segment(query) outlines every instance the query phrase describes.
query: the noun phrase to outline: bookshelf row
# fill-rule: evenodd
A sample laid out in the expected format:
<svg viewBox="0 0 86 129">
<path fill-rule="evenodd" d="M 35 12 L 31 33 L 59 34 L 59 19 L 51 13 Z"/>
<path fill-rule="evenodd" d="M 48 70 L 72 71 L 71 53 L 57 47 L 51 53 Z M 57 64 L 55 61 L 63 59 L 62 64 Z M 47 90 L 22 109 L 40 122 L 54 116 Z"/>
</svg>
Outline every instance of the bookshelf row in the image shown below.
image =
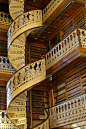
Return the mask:
<svg viewBox="0 0 86 129">
<path fill-rule="evenodd" d="M 56 85 L 54 87 L 54 92 L 55 104 L 57 104 L 73 97 L 84 92 L 86 92 L 86 68 L 84 68 L 84 69 L 76 73 L 62 81 Z"/>
</svg>

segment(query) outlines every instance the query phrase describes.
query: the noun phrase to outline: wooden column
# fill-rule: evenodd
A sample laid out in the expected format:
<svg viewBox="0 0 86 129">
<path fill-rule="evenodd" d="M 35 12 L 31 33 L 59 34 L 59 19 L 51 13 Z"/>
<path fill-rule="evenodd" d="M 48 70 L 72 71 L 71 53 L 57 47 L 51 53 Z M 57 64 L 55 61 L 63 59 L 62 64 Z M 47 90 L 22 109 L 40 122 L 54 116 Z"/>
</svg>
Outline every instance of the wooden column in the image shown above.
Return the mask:
<svg viewBox="0 0 86 129">
<path fill-rule="evenodd" d="M 49 50 L 51 50 L 51 45 L 49 40 Z"/>
<path fill-rule="evenodd" d="M 29 63 L 31 63 L 30 54 L 30 44 L 29 47 Z"/>
<path fill-rule="evenodd" d="M 79 69 L 80 80 L 81 88 L 82 94 L 83 92 L 83 87 L 82 82 L 81 73 Z"/>
<path fill-rule="evenodd" d="M 77 31 L 79 42 L 79 47 L 81 47 L 80 37 L 79 32 L 79 27 L 77 25 Z"/>
<path fill-rule="evenodd" d="M 66 78 L 65 80 L 65 84 L 66 96 L 66 100 L 68 100 L 68 96 L 67 89 L 66 82 Z"/>
<path fill-rule="evenodd" d="M 25 65 L 27 65 L 27 39 L 26 37 L 25 48 Z"/>
<path fill-rule="evenodd" d="M 31 129 L 33 127 L 32 120 L 32 90 L 30 90 L 30 111 L 31 123 Z"/>
<path fill-rule="evenodd" d="M 74 30 L 75 29 L 74 20 L 75 19 L 72 19 L 73 29 Z"/>
<path fill-rule="evenodd" d="M 60 31 L 60 42 L 62 39 L 62 37 L 64 33 L 64 31 Z"/>
<path fill-rule="evenodd" d="M 55 106 L 54 105 L 54 100 L 53 91 L 51 89 L 49 92 L 49 107 Z"/>
</svg>

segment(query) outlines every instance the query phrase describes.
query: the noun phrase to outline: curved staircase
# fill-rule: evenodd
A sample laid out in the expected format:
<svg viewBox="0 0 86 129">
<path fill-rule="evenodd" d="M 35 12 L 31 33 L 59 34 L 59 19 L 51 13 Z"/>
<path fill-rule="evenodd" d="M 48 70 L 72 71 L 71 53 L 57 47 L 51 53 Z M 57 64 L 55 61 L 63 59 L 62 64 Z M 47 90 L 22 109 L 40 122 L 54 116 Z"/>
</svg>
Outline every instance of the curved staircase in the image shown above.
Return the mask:
<svg viewBox="0 0 86 129">
<path fill-rule="evenodd" d="M 42 11 L 40 10 L 35 10 L 24 13 L 24 0 L 10 0 L 9 4 L 9 8 L 10 14 L 14 21 L 13 22 L 10 27 L 8 31 L 8 55 L 10 62 L 17 71 L 10 79 L 7 84 L 7 114 L 10 120 L 17 126 L 22 129 L 24 129 L 28 128 L 26 122 L 27 124 L 26 113 L 26 109 L 27 93 L 26 91 L 31 89 L 33 86 L 42 81 L 46 78 L 45 59 L 42 59 L 33 63 L 29 64 L 25 66 L 25 50 L 26 38 L 30 32 L 37 28 L 42 26 Z M 33 129 L 40 129 L 45 128 L 43 129 L 48 129 L 49 127 L 48 119 L 46 119 L 44 123 L 41 124 L 35 128 Z"/>
</svg>

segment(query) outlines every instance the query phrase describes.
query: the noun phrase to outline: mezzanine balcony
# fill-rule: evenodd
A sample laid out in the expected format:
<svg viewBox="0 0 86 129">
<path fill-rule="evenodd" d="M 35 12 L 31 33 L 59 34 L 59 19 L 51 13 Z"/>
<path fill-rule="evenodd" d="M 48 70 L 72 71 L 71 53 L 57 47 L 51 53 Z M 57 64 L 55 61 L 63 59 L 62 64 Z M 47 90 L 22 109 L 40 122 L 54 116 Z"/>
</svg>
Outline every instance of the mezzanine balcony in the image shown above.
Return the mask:
<svg viewBox="0 0 86 129">
<path fill-rule="evenodd" d="M 78 122 L 82 122 L 86 120 L 86 93 L 79 95 L 76 97 L 72 97 L 74 98 L 65 101 L 53 107 L 52 107 L 49 109 L 50 113 L 50 127 L 53 128 L 64 126 L 71 125 Z"/>
<path fill-rule="evenodd" d="M 58 43 L 47 53 L 45 58 L 46 62 L 46 65 L 47 75 L 50 75 L 55 73 L 59 70 L 60 70 L 69 64 L 70 64 L 71 67 L 71 62 L 73 66 L 74 64 L 75 66 L 76 62 L 77 64 L 80 63 L 80 59 L 83 63 L 85 61 L 86 53 L 86 30 L 81 28 L 79 28 L 74 30 L 68 35 L 68 36 Z M 75 63 L 73 64 L 73 61 Z"/>
</svg>

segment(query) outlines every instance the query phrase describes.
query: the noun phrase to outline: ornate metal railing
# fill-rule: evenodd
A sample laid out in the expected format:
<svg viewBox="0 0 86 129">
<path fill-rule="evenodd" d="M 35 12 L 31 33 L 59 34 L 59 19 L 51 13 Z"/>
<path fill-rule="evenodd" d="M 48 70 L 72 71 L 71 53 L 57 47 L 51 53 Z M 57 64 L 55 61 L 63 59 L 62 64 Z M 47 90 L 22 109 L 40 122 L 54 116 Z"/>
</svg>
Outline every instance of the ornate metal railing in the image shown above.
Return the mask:
<svg viewBox="0 0 86 129">
<path fill-rule="evenodd" d="M 64 0 L 51 0 L 49 4 L 47 5 L 43 11 L 43 21 L 44 23 L 47 19 L 56 9 Z"/>
<path fill-rule="evenodd" d="M 0 12 L 0 25 L 9 26 L 10 26 L 12 22 L 12 18 L 9 16 L 11 15 L 3 12 Z"/>
<path fill-rule="evenodd" d="M 4 57 L 0 56 L 0 72 L 3 73 L 7 73 L 14 74 L 15 70 L 10 63 L 8 57 Z"/>
<path fill-rule="evenodd" d="M 64 58 L 69 54 L 75 50 L 75 49 L 79 47 L 79 38 L 77 34 L 77 29 L 76 29 L 64 39 L 52 48 L 46 55 L 46 69 L 48 69 L 54 65 L 63 58 Z"/>
<path fill-rule="evenodd" d="M 42 11 L 40 10 L 33 10 L 35 11 L 31 11 L 24 13 L 15 19 L 11 25 L 8 31 L 8 49 L 10 45 L 10 44 L 16 37 L 24 32 L 29 30 L 35 27 L 43 26 L 42 25 Z"/>
<path fill-rule="evenodd" d="M 64 126 L 68 124 L 71 124 L 86 120 L 86 94 L 82 94 L 76 97 L 66 101 L 53 107 L 49 109 L 50 113 L 50 127 L 53 128 L 61 126 Z"/>
<path fill-rule="evenodd" d="M 7 128 L 14 129 L 20 129 L 17 127 L 8 119 L 6 111 L 2 110 L 0 110 L 0 129 L 9 129 Z"/>
<path fill-rule="evenodd" d="M 15 95 L 17 95 L 24 91 L 28 88 L 28 89 L 35 84 L 39 83 L 41 81 L 46 78 L 45 62 L 45 60 L 43 59 L 38 61 L 37 61 L 31 64 L 29 64 L 18 71 L 14 74 L 8 82 L 7 85 L 7 99 L 8 97 L 7 102 L 7 107 L 8 107 L 13 98 L 17 96 Z"/>
</svg>

